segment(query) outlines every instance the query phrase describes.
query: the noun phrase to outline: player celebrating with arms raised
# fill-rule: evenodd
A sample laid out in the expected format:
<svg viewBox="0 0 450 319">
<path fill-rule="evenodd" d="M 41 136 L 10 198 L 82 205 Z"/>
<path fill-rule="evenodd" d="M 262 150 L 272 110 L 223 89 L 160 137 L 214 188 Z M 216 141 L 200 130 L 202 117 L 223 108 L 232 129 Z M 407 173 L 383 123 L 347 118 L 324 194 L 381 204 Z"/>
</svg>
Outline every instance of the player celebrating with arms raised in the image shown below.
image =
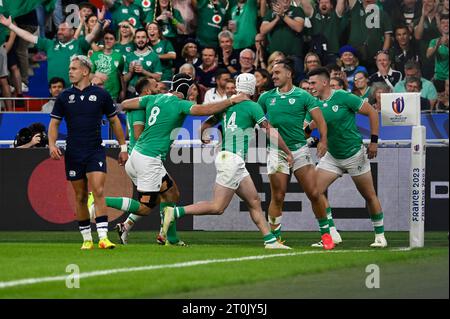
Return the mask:
<svg viewBox="0 0 450 319">
<path fill-rule="evenodd" d="M 319 99 L 321 109 L 328 127 L 328 133 L 329 149 L 325 156 L 321 158 L 317 166 L 317 177 L 319 189 L 322 195 L 321 197 L 327 208 L 330 226 L 334 226 L 328 201 L 323 194 L 332 183 L 345 172 L 349 173 L 359 192 L 366 200 L 375 232 L 375 240 L 370 247 L 382 248 L 388 246 L 384 235 L 383 212 L 374 188 L 369 160 L 376 157 L 377 153 L 378 132 L 379 130 L 378 115 L 375 109 L 366 102 L 357 96 L 342 90 L 332 90 L 330 86 L 330 77 L 328 71 L 324 68 L 318 68 L 308 74 L 312 94 Z M 371 136 L 371 142 L 366 151 L 355 122 L 356 112 L 369 117 Z M 314 121 L 305 128 L 307 132 L 315 127 Z M 312 246 L 322 246 L 320 242 Z M 306 123 L 310 122 L 311 118 L 307 118 Z"/>
<path fill-rule="evenodd" d="M 101 121 L 104 113 L 107 117 L 121 148 L 119 155 L 119 164 L 123 165 L 128 159 L 127 149 L 124 136 L 114 103 L 110 96 L 104 89 L 90 84 L 89 77 L 92 68 L 92 64 L 86 56 L 78 55 L 71 58 L 69 69 L 69 76 L 72 87 L 62 92 L 56 100 L 51 116 L 48 133 L 49 141 L 49 150 L 51 158 L 58 160 L 63 156 L 61 150 L 56 147 L 59 126 L 62 120 L 66 120 L 68 130 L 65 157 L 66 177 L 70 181 L 75 192 L 76 202 L 76 211 L 79 228 L 84 240 L 81 249 L 86 250 L 93 249 L 89 212 L 87 207 L 88 191 L 88 183 L 90 184 L 95 199 L 96 213 L 96 225 L 99 238 L 99 249 L 110 249 L 116 246 L 107 238 L 108 226 L 108 219 L 103 191 L 106 177 L 106 156 L 101 137 Z"/>
</svg>

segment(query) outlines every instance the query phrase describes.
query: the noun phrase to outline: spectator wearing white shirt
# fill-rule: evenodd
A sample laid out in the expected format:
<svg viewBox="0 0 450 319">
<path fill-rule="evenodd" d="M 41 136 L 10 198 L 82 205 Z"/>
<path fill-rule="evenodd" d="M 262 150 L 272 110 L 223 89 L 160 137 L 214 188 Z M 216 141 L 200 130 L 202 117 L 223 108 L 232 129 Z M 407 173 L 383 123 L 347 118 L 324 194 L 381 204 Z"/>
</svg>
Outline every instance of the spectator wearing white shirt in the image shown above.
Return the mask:
<svg viewBox="0 0 450 319">
<path fill-rule="evenodd" d="M 231 78 L 231 75 L 227 70 L 223 69 L 218 69 L 215 76 L 216 82 L 216 87 L 214 88 L 209 89 L 205 94 L 203 103 L 209 103 L 222 101 L 227 99 L 226 90 L 225 90 L 227 82 L 227 80 Z"/>
<path fill-rule="evenodd" d="M 51 97 L 56 98 L 64 89 L 65 85 L 65 81 L 61 78 L 57 77 L 53 77 L 49 82 L 49 90 Z M 51 113 L 53 109 L 55 101 L 56 100 L 49 100 L 48 102 L 43 105 L 41 111 L 44 113 Z"/>
</svg>

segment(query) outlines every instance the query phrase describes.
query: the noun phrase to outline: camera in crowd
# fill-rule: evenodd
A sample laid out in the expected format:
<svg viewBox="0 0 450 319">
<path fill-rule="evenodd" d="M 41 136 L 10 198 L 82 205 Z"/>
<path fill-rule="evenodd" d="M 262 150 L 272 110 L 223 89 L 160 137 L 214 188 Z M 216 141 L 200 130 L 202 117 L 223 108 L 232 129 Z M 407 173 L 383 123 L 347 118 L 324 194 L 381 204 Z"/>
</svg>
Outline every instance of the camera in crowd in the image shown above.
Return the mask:
<svg viewBox="0 0 450 319">
<path fill-rule="evenodd" d="M 48 147 L 48 138 L 45 125 L 41 123 L 36 122 L 27 127 L 20 129 L 16 136 L 14 143 L 14 147 L 29 148 L 44 147 Z"/>
</svg>

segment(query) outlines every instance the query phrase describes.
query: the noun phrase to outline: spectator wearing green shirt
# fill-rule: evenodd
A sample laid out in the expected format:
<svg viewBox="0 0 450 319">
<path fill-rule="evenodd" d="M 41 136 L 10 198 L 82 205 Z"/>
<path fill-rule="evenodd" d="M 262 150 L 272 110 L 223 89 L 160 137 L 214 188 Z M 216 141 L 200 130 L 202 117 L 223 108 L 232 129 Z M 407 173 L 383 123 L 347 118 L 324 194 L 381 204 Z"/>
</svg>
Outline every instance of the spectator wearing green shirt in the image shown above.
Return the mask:
<svg viewBox="0 0 450 319">
<path fill-rule="evenodd" d="M 157 0 L 155 8 L 152 12 L 151 10 L 146 21 L 147 23 L 155 21 L 157 22 L 161 29 L 162 34 L 166 39 L 171 41 L 173 46 L 175 47 L 177 43 L 176 40 L 178 33 L 182 34 L 186 32 L 186 27 L 185 27 L 183 18 L 178 10 L 173 7 L 171 0 Z"/>
<path fill-rule="evenodd" d="M 201 48 L 207 47 L 218 48 L 218 34 L 227 24 L 226 17 L 227 19 L 227 12 L 229 8 L 229 0 L 192 0 L 193 7 L 197 12 L 197 40 Z"/>
<path fill-rule="evenodd" d="M 417 77 L 421 79 L 422 85 L 421 96 L 430 100 L 431 107 L 433 108 L 436 103 L 438 98 L 438 94 L 435 87 L 432 82 L 423 77 L 422 77 L 420 65 L 418 62 L 412 61 L 408 61 L 405 65 L 404 72 L 405 76 L 405 80 L 400 81 L 396 84 L 394 88 L 394 92 L 397 93 L 406 92 L 406 87 L 405 82 L 406 78 L 411 77 Z"/>
<path fill-rule="evenodd" d="M 11 97 L 11 91 L 8 80 L 8 74 L 7 51 L 5 43 L 9 30 L 5 29 L 4 27 L 0 25 L 0 88 L 2 97 Z M 5 106 L 7 111 L 11 111 L 13 110 L 11 101 L 6 99 Z M 1 110 L 1 104 L 0 106 L 0 112 Z"/>
<path fill-rule="evenodd" d="M 123 21 L 119 23 L 118 42 L 117 41 L 114 47 L 114 50 L 122 54 L 124 57 L 135 50 L 134 37 L 135 30 L 131 24 L 127 21 Z"/>
<path fill-rule="evenodd" d="M 171 81 L 173 74 L 173 62 L 176 58 L 176 53 L 170 41 L 163 38 L 161 29 L 156 21 L 151 23 L 148 23 L 146 27 L 150 42 L 150 45 L 153 50 L 159 57 L 161 61 L 162 69 L 162 81 Z"/>
<path fill-rule="evenodd" d="M 348 44 L 357 49 L 361 64 L 367 68 L 369 75 L 377 71 L 374 58 L 377 52 L 381 50 L 387 51 L 391 48 L 393 30 L 389 15 L 383 11 L 381 7 L 376 4 L 376 0 L 349 0 L 349 6 L 350 10 L 349 15 L 350 31 Z"/>
<path fill-rule="evenodd" d="M 276 51 L 281 51 L 287 56 L 292 56 L 295 63 L 295 73 L 294 82 L 298 83 L 303 72 L 303 39 L 302 32 L 304 28 L 305 16 L 303 9 L 296 7 L 290 5 L 290 0 L 280 0 L 272 2 L 271 9 L 268 10 L 264 18 L 260 28 L 260 33 L 267 36 L 269 55 Z"/>
<path fill-rule="evenodd" d="M 370 93 L 369 78 L 369 74 L 363 71 L 359 71 L 355 73 L 354 78 L 354 84 L 352 92 L 355 95 L 361 97 L 364 101 L 368 101 Z"/>
<path fill-rule="evenodd" d="M 439 22 L 440 28 L 441 36 L 430 41 L 429 46 L 427 50 L 427 58 L 430 59 L 434 57 L 435 61 L 434 76 L 434 83 L 437 90 L 439 94 L 445 90 L 445 81 L 449 76 L 449 15 L 442 15 Z"/>
<path fill-rule="evenodd" d="M 135 4 L 135 0 L 103 0 L 108 9 L 112 14 L 112 18 L 114 25 L 118 25 L 121 21 L 129 21 L 134 28 L 139 28 L 143 27 L 142 22 L 144 19 L 144 14 L 141 7 Z"/>
<path fill-rule="evenodd" d="M 433 76 L 434 72 L 434 59 L 426 59 L 426 54 L 430 41 L 433 39 L 440 37 L 440 34 L 438 26 L 438 21 L 439 17 L 438 6 L 435 0 L 423 0 L 422 11 L 420 18 L 415 19 L 414 24 L 414 35 L 415 39 L 418 43 L 420 52 L 420 59 L 422 67 L 422 73 L 423 77 L 430 80 Z"/>
<path fill-rule="evenodd" d="M 160 60 L 157 54 L 153 50 L 148 47 L 149 41 L 147 33 L 145 29 L 138 29 L 135 34 L 135 40 L 136 50 L 126 56 L 124 71 L 124 79 L 127 84 L 128 82 L 128 88 L 131 93 L 134 93 L 134 87 L 139 79 L 143 77 L 151 77 L 158 81 L 161 81 L 162 72 L 162 68 Z"/>
<path fill-rule="evenodd" d="M 228 21 L 228 28 L 234 35 L 234 39 L 233 48 L 236 49 L 241 50 L 245 48 L 253 47 L 255 43 L 255 37 L 257 33 L 258 8 L 260 11 L 263 17 L 266 9 L 266 0 L 237 0 L 236 5 L 232 6 L 229 12 L 230 17 Z"/>
<path fill-rule="evenodd" d="M 316 46 L 316 53 L 318 53 L 323 64 L 336 63 L 336 60 L 339 56 L 340 43 L 339 42 L 344 26 L 343 16 L 345 11 L 345 0 L 337 0 L 335 9 L 332 0 L 318 0 L 318 8 L 314 8 L 310 0 L 301 0 L 302 7 L 306 16 L 310 19 L 312 27 L 311 31 L 312 39 L 312 44 Z"/>
<path fill-rule="evenodd" d="M 7 27 L 24 40 L 37 45 L 38 49 L 46 52 L 48 59 L 47 78 L 59 77 L 63 78 L 66 83 L 70 83 L 68 72 L 71 56 L 81 54 L 86 54 L 90 47 L 90 45 L 99 34 L 103 24 L 104 24 L 105 6 L 98 14 L 98 20 L 93 32 L 83 37 L 74 40 L 74 30 L 69 23 L 65 22 L 59 25 L 57 35 L 57 39 L 53 40 L 36 36 L 27 31 L 12 24 L 11 17 L 7 18 L 0 14 L 0 23 Z"/>
<path fill-rule="evenodd" d="M 94 74 L 98 72 L 105 74 L 107 78 L 104 84 L 104 88 L 111 96 L 115 100 L 122 100 L 125 98 L 126 88 L 122 74 L 124 66 L 124 58 L 120 53 L 113 50 L 114 45 L 116 41 L 115 32 L 111 30 L 106 30 L 103 37 L 104 45 L 103 51 L 95 51 L 90 58 L 93 64 L 92 73 Z"/>
</svg>

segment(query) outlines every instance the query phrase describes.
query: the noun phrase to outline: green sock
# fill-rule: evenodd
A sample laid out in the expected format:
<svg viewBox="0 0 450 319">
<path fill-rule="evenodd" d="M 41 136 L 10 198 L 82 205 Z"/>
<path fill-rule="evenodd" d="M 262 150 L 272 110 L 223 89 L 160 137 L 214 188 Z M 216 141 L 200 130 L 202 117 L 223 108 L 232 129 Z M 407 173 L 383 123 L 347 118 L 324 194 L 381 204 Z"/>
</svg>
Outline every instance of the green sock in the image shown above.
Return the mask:
<svg viewBox="0 0 450 319">
<path fill-rule="evenodd" d="M 128 213 L 134 213 L 138 211 L 140 206 L 139 202 L 133 199 L 125 197 L 107 197 L 105 198 L 106 204 L 106 206 L 109 207 L 117 209 Z"/>
<path fill-rule="evenodd" d="M 384 215 L 383 217 L 383 212 L 379 212 L 379 213 L 372 215 L 371 216 L 371 220 L 376 234 L 383 234 L 384 232 L 384 225 L 383 221 Z"/>
<path fill-rule="evenodd" d="M 278 239 L 282 238 L 281 237 L 281 224 L 279 224 L 278 227 L 274 228 L 276 229 L 271 229 L 271 233 Z"/>
<path fill-rule="evenodd" d="M 178 219 L 182 217 L 186 214 L 185 211 L 184 207 L 175 207 L 175 212 L 174 210 L 175 218 L 176 219 Z"/>
<path fill-rule="evenodd" d="M 276 242 L 276 238 L 273 233 L 269 232 L 271 233 L 269 233 L 265 235 L 264 234 L 263 240 L 264 238 L 264 244 L 271 244 L 275 242 Z"/>
<path fill-rule="evenodd" d="M 321 235 L 327 234 L 331 233 L 330 232 L 329 220 L 327 218 L 323 218 L 321 219 L 317 219 L 318 221 Z"/>
<path fill-rule="evenodd" d="M 332 216 L 331 207 L 327 207 L 326 210 L 327 217 L 329 226 L 331 227 L 335 227 L 334 221 Z"/>
<path fill-rule="evenodd" d="M 175 222 L 170 225 L 167 233 L 167 237 L 170 243 L 177 243 L 179 240 L 178 236 L 177 238 L 176 227 L 176 222 Z M 163 212 L 165 207 L 175 207 L 175 203 L 170 202 L 166 202 L 164 203 L 160 203 L 160 208 L 161 224 L 163 221 Z"/>
</svg>

